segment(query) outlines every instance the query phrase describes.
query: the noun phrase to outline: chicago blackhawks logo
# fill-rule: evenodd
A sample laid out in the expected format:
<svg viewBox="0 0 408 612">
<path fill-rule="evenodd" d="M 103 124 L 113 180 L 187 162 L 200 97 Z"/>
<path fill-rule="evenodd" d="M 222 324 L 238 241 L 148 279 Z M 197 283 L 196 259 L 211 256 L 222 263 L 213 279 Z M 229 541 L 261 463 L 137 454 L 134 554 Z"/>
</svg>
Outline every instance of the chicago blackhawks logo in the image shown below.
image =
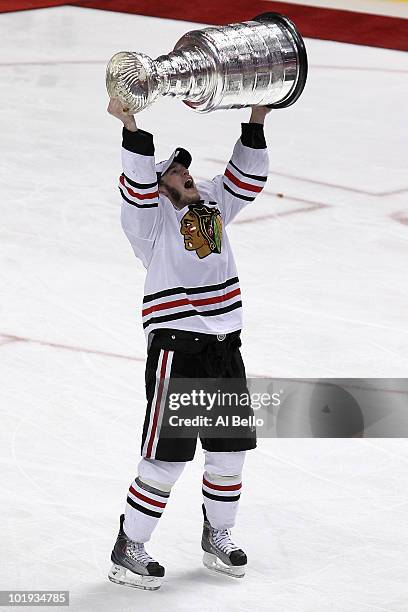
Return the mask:
<svg viewBox="0 0 408 612">
<path fill-rule="evenodd" d="M 220 211 L 215 208 L 211 209 L 200 203 L 189 206 L 189 211 L 183 216 L 180 226 L 180 231 L 184 238 L 185 249 L 189 251 L 196 251 L 198 257 L 201 259 L 212 253 L 221 253 L 222 225 Z"/>
</svg>

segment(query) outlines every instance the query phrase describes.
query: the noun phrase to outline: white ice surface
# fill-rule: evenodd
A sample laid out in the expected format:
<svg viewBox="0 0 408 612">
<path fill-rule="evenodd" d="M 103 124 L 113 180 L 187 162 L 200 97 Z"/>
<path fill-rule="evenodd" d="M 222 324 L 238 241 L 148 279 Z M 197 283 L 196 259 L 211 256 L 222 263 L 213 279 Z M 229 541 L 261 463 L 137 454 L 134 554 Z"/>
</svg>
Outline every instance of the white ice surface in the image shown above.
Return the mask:
<svg viewBox="0 0 408 612">
<path fill-rule="evenodd" d="M 120 126 L 105 113 L 104 69 L 108 58 L 119 49 L 139 49 L 154 57 L 171 49 L 178 38 L 195 24 L 66 7 L 0 15 L 1 154 L 0 333 L 0 450 L 1 482 L 0 589 L 70 589 L 72 609 L 83 611 L 186 610 L 270 610 L 278 612 L 408 611 L 407 560 L 407 446 L 405 440 L 263 440 L 247 460 L 240 516 L 233 536 L 248 552 L 250 563 L 244 582 L 209 576 L 201 566 L 200 457 L 186 468 L 148 550 L 167 566 L 166 583 L 158 593 L 144 593 L 110 584 L 105 577 L 128 485 L 135 475 L 144 410 L 143 374 L 145 346 L 139 317 L 144 271 L 131 252 L 119 224 L 116 182 L 119 170 Z M 408 59 L 403 53 L 307 39 L 311 71 L 306 90 L 295 107 L 270 114 L 266 131 L 271 157 L 271 172 L 266 192 L 231 225 L 229 233 L 235 249 L 245 305 L 244 356 L 249 374 L 282 377 L 399 377 L 407 375 L 408 351 L 407 306 L 408 194 L 406 106 Z M 180 144 L 193 151 L 193 176 L 207 178 L 222 171 L 248 111 L 231 111 L 199 116 L 178 102 L 162 100 L 137 118 L 142 127 L 156 134 L 158 159 Z"/>
</svg>

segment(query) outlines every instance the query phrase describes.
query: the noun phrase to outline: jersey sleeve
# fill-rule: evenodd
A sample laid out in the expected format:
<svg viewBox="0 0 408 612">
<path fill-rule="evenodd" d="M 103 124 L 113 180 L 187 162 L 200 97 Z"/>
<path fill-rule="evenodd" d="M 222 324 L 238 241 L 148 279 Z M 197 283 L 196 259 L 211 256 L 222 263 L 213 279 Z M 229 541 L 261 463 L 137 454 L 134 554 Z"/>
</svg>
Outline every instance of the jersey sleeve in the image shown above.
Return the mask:
<svg viewBox="0 0 408 612">
<path fill-rule="evenodd" d="M 228 163 L 223 175 L 218 176 L 213 179 L 217 189 L 218 197 L 223 204 L 224 212 L 224 221 L 226 225 L 233 220 L 238 213 L 246 206 L 255 200 L 256 196 L 260 193 L 266 184 L 269 162 L 268 152 L 264 135 L 263 125 L 256 123 L 243 123 L 241 136 L 235 145 L 232 156 Z"/>
<path fill-rule="evenodd" d="M 160 218 L 161 214 L 157 178 L 155 167 L 153 136 L 149 133 L 139 129 L 135 133 L 123 128 L 122 153 L 122 165 L 123 171 L 119 179 L 119 190 L 122 196 L 121 219 L 122 227 L 137 257 L 141 259 L 146 268 L 151 258 L 153 246 L 160 226 Z"/>
</svg>

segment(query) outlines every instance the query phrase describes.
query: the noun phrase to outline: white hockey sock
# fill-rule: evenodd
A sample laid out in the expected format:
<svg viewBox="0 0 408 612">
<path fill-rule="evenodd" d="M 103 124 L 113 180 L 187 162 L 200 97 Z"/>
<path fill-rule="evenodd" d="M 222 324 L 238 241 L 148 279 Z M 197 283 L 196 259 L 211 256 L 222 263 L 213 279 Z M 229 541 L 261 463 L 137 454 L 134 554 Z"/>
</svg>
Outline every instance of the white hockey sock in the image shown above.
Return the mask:
<svg viewBox="0 0 408 612">
<path fill-rule="evenodd" d="M 206 510 L 207 517 L 212 527 L 219 529 L 233 528 L 236 517 L 242 484 L 241 480 L 241 475 L 227 476 L 218 476 L 204 472 L 202 489 L 204 505 Z"/>
<path fill-rule="evenodd" d="M 124 530 L 127 536 L 134 541 L 143 543 L 149 541 L 152 533 L 156 526 L 165 508 L 170 495 L 171 488 L 182 472 L 185 466 L 185 462 L 168 462 L 152 459 L 143 458 L 138 467 L 138 475 L 129 487 L 125 512 Z"/>
<path fill-rule="evenodd" d="M 233 452 L 213 452 L 205 451 L 205 468 L 202 487 L 203 499 L 207 517 L 212 527 L 219 529 L 228 529 L 234 527 L 242 485 L 242 469 L 245 457 L 245 451 Z"/>
</svg>

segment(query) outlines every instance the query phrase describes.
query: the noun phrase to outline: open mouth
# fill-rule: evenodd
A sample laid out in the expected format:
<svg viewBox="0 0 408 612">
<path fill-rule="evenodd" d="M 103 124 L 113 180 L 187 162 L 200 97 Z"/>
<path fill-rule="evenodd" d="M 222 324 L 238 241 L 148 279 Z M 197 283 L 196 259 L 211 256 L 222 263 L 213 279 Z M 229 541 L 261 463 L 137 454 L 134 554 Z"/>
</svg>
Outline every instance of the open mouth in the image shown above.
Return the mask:
<svg viewBox="0 0 408 612">
<path fill-rule="evenodd" d="M 190 189 L 193 188 L 194 184 L 193 180 L 192 178 L 188 178 L 185 182 L 184 186 L 186 189 Z"/>
</svg>

